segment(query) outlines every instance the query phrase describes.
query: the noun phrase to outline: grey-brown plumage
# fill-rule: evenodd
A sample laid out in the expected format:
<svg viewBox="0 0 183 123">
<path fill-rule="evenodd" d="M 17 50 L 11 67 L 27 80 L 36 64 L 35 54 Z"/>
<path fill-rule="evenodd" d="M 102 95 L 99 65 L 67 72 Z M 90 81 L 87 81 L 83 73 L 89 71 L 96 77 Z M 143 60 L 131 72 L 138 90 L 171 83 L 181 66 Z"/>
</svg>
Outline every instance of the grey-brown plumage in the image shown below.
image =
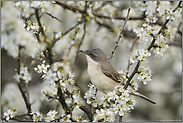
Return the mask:
<svg viewBox="0 0 183 123">
<path fill-rule="evenodd" d="M 107 58 L 105 54 L 101 49 L 97 48 L 93 48 L 85 51 L 81 50 L 79 51 L 81 52 L 88 55 L 91 58 L 95 61 L 100 63 L 101 65 L 100 67 L 102 72 L 108 77 L 112 79 L 117 82 L 121 82 L 121 77 L 119 73 L 110 65 L 111 64 L 107 62 Z"/>
<path fill-rule="evenodd" d="M 114 89 L 114 87 L 117 83 L 121 82 L 122 78 L 122 76 L 113 68 L 111 64 L 107 62 L 107 58 L 105 54 L 101 49 L 97 48 L 92 48 L 85 51 L 84 50 L 80 50 L 80 52 L 84 53 L 86 55 L 88 63 L 88 71 L 91 81 L 95 86 L 97 89 L 105 93 Z M 143 95 L 137 92 L 133 92 L 130 94 L 137 96 L 138 96 L 154 104 L 155 104 L 155 102 Z"/>
</svg>

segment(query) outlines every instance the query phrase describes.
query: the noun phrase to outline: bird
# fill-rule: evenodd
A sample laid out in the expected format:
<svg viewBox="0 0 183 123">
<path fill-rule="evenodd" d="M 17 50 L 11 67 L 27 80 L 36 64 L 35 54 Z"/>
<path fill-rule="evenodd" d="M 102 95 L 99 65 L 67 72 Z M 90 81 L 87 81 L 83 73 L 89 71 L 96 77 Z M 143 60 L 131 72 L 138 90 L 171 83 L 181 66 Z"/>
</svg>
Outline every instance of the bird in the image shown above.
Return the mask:
<svg viewBox="0 0 183 123">
<path fill-rule="evenodd" d="M 115 85 L 116 85 L 122 81 L 122 77 L 113 67 L 107 60 L 107 57 L 103 51 L 99 48 L 91 48 L 87 50 L 80 50 L 81 53 L 85 54 L 86 58 L 87 58 L 88 68 L 88 73 L 90 77 L 90 79 L 93 85 L 100 91 L 106 94 L 108 92 L 113 90 Z M 152 103 L 152 104 L 156 104 L 156 103 L 147 97 L 143 95 L 136 91 L 134 91 L 129 94 L 134 95 L 140 97 Z"/>
</svg>

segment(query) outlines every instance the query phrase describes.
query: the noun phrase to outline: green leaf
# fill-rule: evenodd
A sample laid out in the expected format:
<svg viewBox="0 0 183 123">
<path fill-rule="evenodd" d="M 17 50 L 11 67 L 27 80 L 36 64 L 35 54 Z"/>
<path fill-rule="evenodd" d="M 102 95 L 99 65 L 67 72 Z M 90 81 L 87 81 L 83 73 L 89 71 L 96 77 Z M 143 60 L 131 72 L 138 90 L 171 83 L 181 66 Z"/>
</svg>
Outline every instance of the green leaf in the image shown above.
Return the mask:
<svg viewBox="0 0 183 123">
<path fill-rule="evenodd" d="M 71 111 L 73 111 L 76 106 L 75 104 L 73 107 L 72 105 Z"/>
<path fill-rule="evenodd" d="M 79 96 L 81 93 L 79 89 L 78 94 Z"/>
</svg>

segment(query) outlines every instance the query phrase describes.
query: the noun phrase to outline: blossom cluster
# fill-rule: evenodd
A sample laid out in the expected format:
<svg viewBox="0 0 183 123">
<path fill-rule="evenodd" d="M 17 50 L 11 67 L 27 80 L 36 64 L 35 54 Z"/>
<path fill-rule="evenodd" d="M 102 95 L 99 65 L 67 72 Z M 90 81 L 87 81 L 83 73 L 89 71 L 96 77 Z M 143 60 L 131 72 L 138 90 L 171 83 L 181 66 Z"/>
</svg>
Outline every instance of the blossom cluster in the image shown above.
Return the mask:
<svg viewBox="0 0 183 123">
<path fill-rule="evenodd" d="M 74 75 L 70 70 L 67 75 L 67 69 L 68 65 L 63 62 L 56 62 L 51 65 L 51 68 L 49 64 L 46 64 L 46 63 L 43 59 L 42 64 L 36 65 L 38 66 L 33 69 L 36 71 L 40 74 L 42 79 L 43 79 L 42 87 L 41 91 L 46 95 L 53 96 L 53 97 L 57 95 L 58 85 L 59 83 L 61 87 L 61 88 L 65 94 L 68 90 L 69 91 L 71 95 L 68 95 L 66 98 L 66 103 L 69 105 L 75 103 L 79 106 L 81 104 L 81 100 L 79 92 L 79 89 L 75 86 L 75 82 Z M 45 100 L 45 97 L 40 98 L 43 100 Z"/>
<path fill-rule="evenodd" d="M 121 85 L 122 83 L 123 85 L 127 83 L 128 79 L 127 76 L 130 76 L 128 74 L 130 73 L 128 71 L 120 70 L 122 71 L 118 71 L 118 72 L 122 77 Z M 132 90 L 133 90 L 137 91 L 138 89 L 138 85 L 137 81 L 132 80 L 130 83 L 130 85 L 129 89 Z M 132 89 L 130 89 L 130 88 L 131 88 Z"/>
<path fill-rule="evenodd" d="M 16 73 L 16 75 L 14 77 L 17 82 L 20 82 L 20 79 L 24 80 L 26 84 L 27 83 L 30 81 L 31 81 L 32 77 L 28 70 L 28 68 L 26 67 L 21 66 L 20 69 L 20 74 Z"/>
<path fill-rule="evenodd" d="M 31 115 L 34 122 L 44 121 L 46 122 L 50 122 L 56 120 L 58 118 L 61 120 L 59 121 L 61 122 L 71 122 L 70 117 L 72 116 L 68 115 L 64 115 L 59 117 L 61 118 L 59 118 L 58 114 L 58 111 L 54 110 L 50 110 L 44 117 L 43 114 L 38 111 L 33 111 L 29 114 Z M 4 113 L 3 118 L 5 118 L 5 121 L 9 121 L 16 116 L 17 112 L 17 110 L 15 107 L 13 110 L 9 109 L 5 112 Z"/>
<path fill-rule="evenodd" d="M 55 120 L 58 113 L 57 111 L 53 110 L 54 111 L 50 110 L 47 114 L 46 118 L 45 119 L 46 122 L 49 122 Z"/>
<path fill-rule="evenodd" d="M 34 12 L 35 7 L 36 8 L 41 10 L 41 12 L 44 12 L 49 9 L 50 4 L 54 2 L 50 1 L 18 1 L 18 3 L 17 1 L 15 5 L 18 9 L 19 7 L 19 10 L 21 14 L 21 16 L 25 17 L 26 18 L 30 17 Z"/>
<path fill-rule="evenodd" d="M 153 47 L 153 50 L 155 54 L 155 57 L 161 57 L 165 54 L 167 49 L 169 46 L 167 44 L 167 38 L 166 38 L 161 34 L 159 35 L 158 35 L 155 43 L 156 47 Z"/>
<path fill-rule="evenodd" d="M 4 113 L 3 117 L 7 120 L 5 121 L 9 121 L 11 118 L 15 117 L 16 113 L 17 115 L 17 109 L 15 107 L 13 110 L 9 109 L 5 112 Z"/>
<path fill-rule="evenodd" d="M 173 4 L 172 4 L 168 1 L 164 2 L 158 1 L 145 1 L 147 2 L 140 1 L 136 1 L 134 2 L 136 6 L 138 11 L 143 13 L 144 11 L 147 16 L 146 21 L 148 22 L 141 25 L 144 27 L 133 29 L 133 30 L 143 43 L 144 45 L 144 41 L 146 41 L 151 42 L 153 38 L 152 36 L 153 34 L 156 38 L 156 42 L 155 43 L 156 47 L 153 47 L 153 50 L 155 54 L 155 56 L 163 56 L 166 51 L 166 50 L 168 47 L 167 42 L 170 41 L 174 41 L 175 37 L 175 32 L 177 31 L 178 27 L 182 20 L 180 19 L 182 16 L 182 10 L 183 9 L 179 8 L 175 11 L 173 9 Z M 165 22 L 166 20 L 170 19 L 171 21 L 175 21 L 174 25 L 173 25 L 170 23 L 165 30 L 164 33 L 158 34 L 160 27 L 159 25 L 150 25 L 150 23 L 155 23 L 157 19 L 157 17 L 161 17 L 160 19 Z M 145 46 L 149 45 L 149 43 Z M 142 44 L 141 42 L 140 44 Z M 141 46 L 142 48 L 142 45 Z"/>
<path fill-rule="evenodd" d="M 33 111 L 29 114 L 32 115 L 34 123 L 35 122 L 42 121 L 43 120 L 43 116 L 42 113 L 41 113 L 38 111 Z"/>
<path fill-rule="evenodd" d="M 146 57 L 151 56 L 151 53 L 147 51 L 149 50 L 140 49 L 138 50 L 136 50 L 134 54 L 133 52 L 133 54 L 130 58 L 130 63 L 132 64 L 139 61 L 142 62 L 146 61 L 147 63 L 147 61 Z"/>
<path fill-rule="evenodd" d="M 145 86 L 146 85 L 148 81 L 149 83 L 151 81 L 152 73 L 149 68 L 150 67 L 145 67 L 142 65 L 141 67 L 140 65 L 138 76 L 137 74 L 137 78 L 140 82 L 141 80 Z"/>
<path fill-rule="evenodd" d="M 89 87 L 90 87 L 88 91 L 85 94 L 85 98 L 87 99 L 87 103 L 93 106 L 94 107 L 102 107 L 96 110 L 96 114 L 94 116 L 94 122 L 102 121 L 105 122 L 116 122 L 115 115 L 119 113 L 120 116 L 125 116 L 127 113 L 129 111 L 133 109 L 134 109 L 135 101 L 133 97 L 133 96 L 130 95 L 130 92 L 133 90 L 129 87 L 128 86 L 127 90 L 124 90 L 122 85 L 120 84 L 118 84 L 115 86 L 113 91 L 110 91 L 108 92 L 98 99 L 96 96 L 96 88 L 93 86 L 95 85 L 90 84 Z"/>
<path fill-rule="evenodd" d="M 85 98 L 87 102 L 87 104 L 90 104 L 94 106 L 95 107 L 97 107 L 96 98 L 96 91 L 97 93 L 96 87 L 92 84 L 87 85 L 89 86 L 89 90 L 85 93 L 84 99 Z"/>
<path fill-rule="evenodd" d="M 18 52 L 20 52 L 18 48 L 20 46 L 24 47 L 22 49 L 23 51 L 21 52 L 33 58 L 35 58 L 37 54 L 37 53 L 44 49 L 45 46 L 43 42 L 38 42 L 36 38 L 29 32 L 24 29 L 24 21 L 20 18 L 19 17 L 19 13 L 17 9 L 15 8 L 13 3 L 8 3 L 10 4 L 3 4 L 2 13 L 6 12 L 6 14 L 2 14 L 2 21 L 1 26 L 2 24 L 1 32 L 2 40 L 1 45 L 2 43 L 1 47 L 8 51 L 8 54 L 15 58 L 19 57 L 18 56 Z"/>
</svg>

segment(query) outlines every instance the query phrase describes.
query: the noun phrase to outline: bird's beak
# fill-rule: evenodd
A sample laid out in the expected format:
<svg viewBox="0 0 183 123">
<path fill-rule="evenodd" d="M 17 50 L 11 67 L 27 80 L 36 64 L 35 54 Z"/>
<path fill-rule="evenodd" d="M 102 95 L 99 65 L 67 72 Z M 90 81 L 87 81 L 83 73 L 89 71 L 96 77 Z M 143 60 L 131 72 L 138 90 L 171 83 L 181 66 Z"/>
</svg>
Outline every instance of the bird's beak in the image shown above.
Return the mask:
<svg viewBox="0 0 183 123">
<path fill-rule="evenodd" d="M 84 50 L 80 50 L 80 52 L 86 54 L 86 51 Z"/>
</svg>

